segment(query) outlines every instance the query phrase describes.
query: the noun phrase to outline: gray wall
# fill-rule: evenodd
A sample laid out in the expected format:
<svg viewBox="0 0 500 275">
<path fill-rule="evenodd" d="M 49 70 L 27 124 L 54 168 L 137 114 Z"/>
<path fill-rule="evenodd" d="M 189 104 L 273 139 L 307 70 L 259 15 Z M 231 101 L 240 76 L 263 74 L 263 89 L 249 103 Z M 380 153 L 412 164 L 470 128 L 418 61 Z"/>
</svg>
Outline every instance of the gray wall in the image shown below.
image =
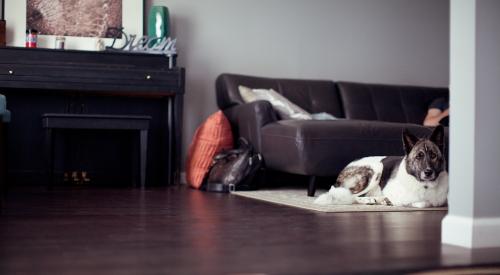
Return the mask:
<svg viewBox="0 0 500 275">
<path fill-rule="evenodd" d="M 498 198 L 500 191 L 500 179 L 497 172 L 500 167 L 500 125 L 498 121 L 500 114 L 499 108 L 500 104 L 500 21 L 500 0 L 481 0 L 477 2 L 476 33 L 476 92 L 475 105 L 476 109 L 475 124 L 476 140 L 474 190 L 474 198 L 475 204 L 474 211 L 474 217 L 500 217 L 500 202 Z"/>
<path fill-rule="evenodd" d="M 500 72 L 500 21 L 500 1 L 494 0 L 483 0 L 477 1 L 461 0 L 456 3 L 453 20 L 454 24 L 451 29 L 452 37 L 450 70 L 451 70 L 451 120 L 450 136 L 454 136 L 450 143 L 450 214 L 467 217 L 494 217 L 500 214 L 500 203 L 498 199 L 500 192 L 500 181 L 496 173 L 500 167 L 500 147 L 498 143 L 500 139 L 500 127 L 498 122 L 500 101 L 500 80 L 498 76 Z M 459 2 L 465 2 L 467 6 L 462 6 Z"/>
<path fill-rule="evenodd" d="M 448 196 L 449 211 L 442 223 L 442 243 L 473 248 L 500 247 L 500 202 L 497 197 L 500 192 L 500 180 L 498 176 L 500 165 L 500 125 L 498 121 L 500 114 L 500 81 L 498 77 L 500 73 L 500 24 L 500 0 L 451 0 L 450 55 L 450 104 L 451 108 L 450 131 L 450 188 Z"/>
<path fill-rule="evenodd" d="M 448 86 L 449 38 L 449 0 L 443 0 L 294 0 L 270 0 L 266 1 L 234 0 L 193 1 L 179 0 L 146 0 L 146 18 L 150 5 L 165 5 L 170 9 L 173 36 L 178 38 L 179 65 L 187 68 L 184 126 L 184 149 L 188 146 L 195 129 L 208 115 L 216 110 L 214 91 L 215 78 L 222 72 L 227 72 L 274 77 L 307 78 L 437 86 Z"/>
<path fill-rule="evenodd" d="M 474 167 L 475 119 L 475 70 L 476 24 L 475 1 L 467 0 L 451 0 L 450 51 L 450 106 L 454 106 L 450 110 L 450 138 L 450 160 L 449 164 L 450 176 L 450 190 L 448 198 L 450 213 L 454 213 L 454 215 L 471 217 L 473 208 L 474 176 L 472 167 Z M 463 169 L 468 166 L 472 169 Z"/>
</svg>

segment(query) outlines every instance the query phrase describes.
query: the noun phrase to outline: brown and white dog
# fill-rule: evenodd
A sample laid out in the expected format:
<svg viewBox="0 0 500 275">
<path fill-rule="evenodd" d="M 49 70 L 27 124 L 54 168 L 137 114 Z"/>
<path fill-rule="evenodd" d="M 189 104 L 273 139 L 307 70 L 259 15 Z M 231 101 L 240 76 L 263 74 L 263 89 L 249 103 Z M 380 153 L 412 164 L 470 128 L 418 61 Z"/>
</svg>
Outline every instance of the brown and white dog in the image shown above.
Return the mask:
<svg viewBox="0 0 500 275">
<path fill-rule="evenodd" d="M 430 137 L 419 139 L 405 129 L 403 133 L 403 143 L 406 154 L 405 156 L 388 156 L 366 157 L 352 162 L 345 167 L 338 176 L 336 183 L 327 193 L 320 195 L 314 202 L 321 205 L 335 204 L 380 204 L 415 207 L 421 208 L 443 206 L 447 202 L 448 184 L 448 175 L 444 155 L 444 129 L 441 125 L 434 129 Z"/>
</svg>

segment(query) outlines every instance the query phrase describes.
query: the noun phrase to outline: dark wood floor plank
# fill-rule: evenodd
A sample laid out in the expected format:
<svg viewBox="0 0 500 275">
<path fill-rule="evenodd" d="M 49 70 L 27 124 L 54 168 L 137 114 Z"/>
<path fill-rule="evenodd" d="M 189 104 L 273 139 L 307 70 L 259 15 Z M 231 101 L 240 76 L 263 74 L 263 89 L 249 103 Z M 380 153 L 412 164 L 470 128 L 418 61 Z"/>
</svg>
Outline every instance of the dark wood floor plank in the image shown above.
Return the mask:
<svg viewBox="0 0 500 275">
<path fill-rule="evenodd" d="M 49 191 L 32 189 L 14 190 L 8 194 L 7 201 L 0 218 L 0 274 L 219 274 L 242 273 L 289 274 L 374 273 L 400 273 L 404 271 L 470 264 L 500 262 L 500 249 L 472 251 L 440 244 L 441 222 L 444 212 L 321 213 L 270 204 L 225 194 L 205 193 L 179 186 L 146 190 L 134 189 L 68 188 Z"/>
</svg>

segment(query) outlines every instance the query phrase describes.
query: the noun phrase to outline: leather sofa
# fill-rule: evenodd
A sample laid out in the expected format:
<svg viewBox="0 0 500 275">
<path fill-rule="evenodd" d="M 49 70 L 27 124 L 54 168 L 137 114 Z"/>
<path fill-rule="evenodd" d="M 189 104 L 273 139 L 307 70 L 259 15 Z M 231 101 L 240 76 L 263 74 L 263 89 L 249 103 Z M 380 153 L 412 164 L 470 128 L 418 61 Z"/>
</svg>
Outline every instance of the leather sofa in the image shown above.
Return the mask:
<svg viewBox="0 0 500 275">
<path fill-rule="evenodd" d="M 280 79 L 231 74 L 221 74 L 216 81 L 216 94 L 218 107 L 225 113 L 232 125 L 235 137 L 246 137 L 263 156 L 266 168 L 289 173 L 310 176 L 308 192 L 308 196 L 314 196 L 317 177 L 335 177 L 350 161 L 367 156 L 404 155 L 401 136 L 402 130 L 406 128 L 418 136 L 427 136 L 432 130 L 422 125 L 430 102 L 439 97 L 448 97 L 449 92 L 447 88 L 385 85 L 323 80 Z M 282 120 L 268 101 L 243 102 L 238 90 L 239 85 L 255 88 L 274 89 L 291 101 L 310 113 L 326 112 L 340 119 L 336 120 Z"/>
</svg>

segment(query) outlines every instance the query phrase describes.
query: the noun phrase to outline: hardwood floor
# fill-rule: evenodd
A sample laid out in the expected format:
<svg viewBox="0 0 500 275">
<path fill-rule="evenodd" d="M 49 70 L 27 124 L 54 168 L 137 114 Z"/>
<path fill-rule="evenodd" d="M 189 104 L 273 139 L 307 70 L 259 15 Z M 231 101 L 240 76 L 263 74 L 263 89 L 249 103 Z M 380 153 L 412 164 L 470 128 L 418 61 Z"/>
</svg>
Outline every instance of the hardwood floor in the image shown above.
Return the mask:
<svg viewBox="0 0 500 275">
<path fill-rule="evenodd" d="M 0 274 L 319 274 L 342 273 L 405 273 L 409 271 L 451 266 L 500 262 L 500 248 L 473 251 L 440 244 L 440 235 L 442 212 L 327 213 L 320 213 L 270 204 L 225 194 L 207 193 L 188 189 L 184 186 L 143 190 L 136 189 L 67 188 L 50 191 L 32 189 L 10 191 L 0 218 Z"/>
</svg>

